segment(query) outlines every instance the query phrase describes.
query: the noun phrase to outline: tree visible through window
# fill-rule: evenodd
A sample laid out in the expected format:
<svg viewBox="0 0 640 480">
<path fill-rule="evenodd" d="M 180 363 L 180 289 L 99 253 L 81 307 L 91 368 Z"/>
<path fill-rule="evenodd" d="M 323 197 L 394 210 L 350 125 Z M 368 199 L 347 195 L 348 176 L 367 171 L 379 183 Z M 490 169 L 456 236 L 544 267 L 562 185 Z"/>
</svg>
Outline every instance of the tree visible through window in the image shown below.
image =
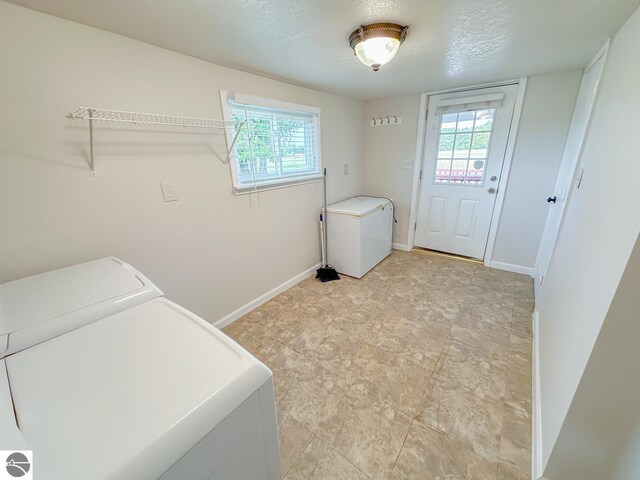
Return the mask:
<svg viewBox="0 0 640 480">
<path fill-rule="evenodd" d="M 318 114 L 236 104 L 229 102 L 236 129 L 240 129 L 234 150 L 234 164 L 236 181 L 239 188 L 304 179 L 320 173 L 319 150 Z"/>
<path fill-rule="evenodd" d="M 476 185 L 482 184 L 488 158 L 491 134 L 492 132 L 495 109 L 482 109 L 455 113 L 446 113 L 442 115 L 436 171 L 434 177 L 435 183 L 458 183 Z"/>
</svg>

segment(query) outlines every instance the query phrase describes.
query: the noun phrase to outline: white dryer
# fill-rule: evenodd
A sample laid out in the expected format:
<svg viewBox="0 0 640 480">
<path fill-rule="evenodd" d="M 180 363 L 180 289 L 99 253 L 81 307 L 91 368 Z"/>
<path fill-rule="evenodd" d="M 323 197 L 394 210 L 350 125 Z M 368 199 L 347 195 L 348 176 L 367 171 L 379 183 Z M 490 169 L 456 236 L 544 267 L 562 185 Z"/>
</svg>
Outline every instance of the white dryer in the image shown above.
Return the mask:
<svg viewBox="0 0 640 480">
<path fill-rule="evenodd" d="M 272 372 L 223 333 L 189 311 L 163 298 L 161 291 L 133 267 L 115 258 L 107 258 L 0 285 L 0 450 L 33 450 L 33 476 L 37 480 L 161 479 L 165 480 L 214 479 L 227 480 L 280 478 L 279 449 Z"/>
</svg>

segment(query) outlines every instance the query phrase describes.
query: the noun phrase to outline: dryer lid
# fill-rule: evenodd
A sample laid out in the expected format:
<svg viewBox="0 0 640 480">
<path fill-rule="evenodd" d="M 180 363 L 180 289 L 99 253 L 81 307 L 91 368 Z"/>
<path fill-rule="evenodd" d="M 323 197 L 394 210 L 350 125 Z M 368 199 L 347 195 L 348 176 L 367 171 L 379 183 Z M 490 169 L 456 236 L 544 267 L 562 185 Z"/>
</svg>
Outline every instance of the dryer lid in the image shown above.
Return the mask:
<svg viewBox="0 0 640 480">
<path fill-rule="evenodd" d="M 359 197 L 355 197 L 350 199 L 328 206 L 326 211 L 330 214 L 338 214 L 359 217 L 363 217 L 381 208 L 383 208 L 390 204 L 389 200 L 382 198 Z"/>
<path fill-rule="evenodd" d="M 39 460 L 42 473 L 49 479 L 85 479 L 158 478 L 245 400 L 272 377 L 269 369 L 217 329 L 195 315 L 165 299 L 158 298 L 118 313 L 5 358 L 18 424 L 22 433 Z"/>
<path fill-rule="evenodd" d="M 31 346 L 121 310 L 162 295 L 161 291 L 143 275 L 130 265 L 114 257 L 110 257 L 53 271 L 10 282 L 0 285 L 0 358 L 9 354 Z"/>
</svg>

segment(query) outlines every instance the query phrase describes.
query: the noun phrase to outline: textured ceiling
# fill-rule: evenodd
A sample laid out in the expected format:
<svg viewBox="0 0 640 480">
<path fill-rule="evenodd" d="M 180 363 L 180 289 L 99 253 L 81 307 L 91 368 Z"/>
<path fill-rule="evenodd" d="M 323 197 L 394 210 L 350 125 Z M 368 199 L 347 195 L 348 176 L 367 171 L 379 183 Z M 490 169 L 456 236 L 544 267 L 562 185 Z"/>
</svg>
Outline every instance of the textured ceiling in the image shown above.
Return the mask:
<svg viewBox="0 0 640 480">
<path fill-rule="evenodd" d="M 378 98 L 435 90 L 582 67 L 608 38 L 616 31 L 640 4 L 639 0 L 134 0 L 13 0 L 18 4 L 216 63 L 318 89 L 364 99 Z M 375 21 L 394 21 L 410 26 L 408 37 L 394 60 L 374 73 L 355 58 L 348 44 L 348 35 L 358 25 Z"/>
</svg>

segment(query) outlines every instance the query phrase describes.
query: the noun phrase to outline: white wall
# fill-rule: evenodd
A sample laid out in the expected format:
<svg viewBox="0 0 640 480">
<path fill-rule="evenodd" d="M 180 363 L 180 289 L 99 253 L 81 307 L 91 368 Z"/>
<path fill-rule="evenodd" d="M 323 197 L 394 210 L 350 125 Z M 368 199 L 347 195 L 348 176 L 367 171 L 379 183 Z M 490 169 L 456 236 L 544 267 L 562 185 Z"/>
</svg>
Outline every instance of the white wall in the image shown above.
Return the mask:
<svg viewBox="0 0 640 480">
<path fill-rule="evenodd" d="M 500 221 L 492 260 L 527 268 L 533 268 L 547 213 L 546 197 L 553 189 L 581 80 L 582 71 L 577 70 L 530 77 L 528 83 L 514 154 L 507 192 Z M 413 174 L 417 135 L 424 135 L 418 130 L 420 95 L 415 95 L 365 102 L 365 124 L 374 116 L 403 115 L 403 122 L 400 126 L 365 127 L 365 172 L 363 193 L 393 197 L 397 204 L 397 224 L 394 233 L 394 242 L 404 244 L 408 242 Z M 413 163 L 410 169 L 403 163 L 408 160 Z"/>
<path fill-rule="evenodd" d="M 573 113 L 583 73 L 582 69 L 530 77 L 528 81 L 519 128 L 516 140 L 509 179 L 497 232 L 492 261 L 529 268 L 534 266 L 549 207 L 546 199 L 553 191 Z"/>
<path fill-rule="evenodd" d="M 398 222 L 394 227 L 393 243 L 406 244 L 409 225 L 409 215 L 411 203 L 411 189 L 413 178 L 420 100 L 420 94 L 366 102 L 365 107 L 365 143 L 364 194 L 386 196 L 393 199 L 396 207 L 396 218 Z M 369 122 L 372 117 L 384 117 L 388 115 L 402 117 L 402 124 L 371 128 Z"/>
<path fill-rule="evenodd" d="M 319 183 L 261 193 L 260 198 L 232 195 L 229 171 L 215 156 L 224 156 L 226 145 L 222 133 L 161 133 L 132 129 L 97 128 L 95 135 L 97 177 L 91 178 L 87 164 L 88 125 L 64 118 L 66 113 L 80 106 L 221 118 L 219 90 L 224 89 L 322 107 L 322 159 L 329 172 L 329 200 L 338 201 L 359 192 L 362 173 L 363 102 L 302 88 L 219 66 L 99 30 L 0 2 L 0 89 L 2 96 L 0 111 L 0 282 L 108 255 L 116 255 L 138 267 L 163 289 L 168 296 L 212 322 L 319 262 L 317 213 L 322 200 Z M 180 199 L 173 203 L 163 203 L 159 182 L 173 182 Z M 349 176 L 342 174 L 345 162 L 350 164 Z"/>
<path fill-rule="evenodd" d="M 639 236 L 631 257 L 615 294 L 567 415 L 551 455 L 545 475 L 549 480 L 628 480 L 640 478 L 640 364 L 640 349 L 637 344 L 640 337 L 640 239 Z"/>
<path fill-rule="evenodd" d="M 573 191 L 537 308 L 539 312 L 540 387 L 543 465 L 548 462 L 599 332 L 640 230 L 640 190 L 637 184 L 638 154 L 640 147 L 636 116 L 640 110 L 640 11 L 636 12 L 613 39 L 601 83 L 600 92 L 594 107 L 591 125 L 585 141 L 582 166 L 585 171 L 580 189 Z"/>
</svg>

